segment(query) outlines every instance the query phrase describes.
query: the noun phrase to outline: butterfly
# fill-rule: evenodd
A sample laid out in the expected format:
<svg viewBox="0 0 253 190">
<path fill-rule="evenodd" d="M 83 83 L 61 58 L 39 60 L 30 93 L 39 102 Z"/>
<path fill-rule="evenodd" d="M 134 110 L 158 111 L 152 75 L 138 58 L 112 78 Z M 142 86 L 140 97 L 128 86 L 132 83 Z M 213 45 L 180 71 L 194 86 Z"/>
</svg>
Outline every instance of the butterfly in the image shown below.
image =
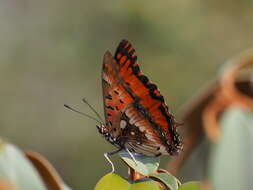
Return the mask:
<svg viewBox="0 0 253 190">
<path fill-rule="evenodd" d="M 83 100 L 93 111 L 101 121 L 91 116 L 76 110 L 67 105 L 63 105 L 71 110 L 84 115 L 100 123 L 97 127 L 99 132 L 112 144 L 117 147 L 116 151 L 105 153 L 104 155 L 111 165 L 112 167 L 112 172 L 114 172 L 114 166 L 108 156 L 115 154 L 123 150 L 127 151 L 134 160 L 133 153 L 141 154 L 149 156 L 172 155 L 177 154 L 182 148 L 182 144 L 177 129 L 178 124 L 175 120 L 174 116 L 170 113 L 163 97 L 160 93 L 156 85 L 151 82 L 140 70 L 135 53 L 135 50 L 129 42 L 123 39 L 118 46 L 114 56 L 108 51 L 105 54 L 103 59 L 102 74 L 102 86 L 105 118 L 105 122 L 95 109 L 84 99 Z"/>
<path fill-rule="evenodd" d="M 173 116 L 169 111 L 164 99 L 157 88 L 140 70 L 135 53 L 135 50 L 129 42 L 123 39 L 118 46 L 114 55 L 114 57 L 108 50 L 105 54 L 103 59 L 102 74 L 102 85 L 103 97 L 105 120 L 105 124 L 97 126 L 98 130 L 104 138 L 119 149 L 113 152 L 105 153 L 106 158 L 110 155 L 114 154 L 120 151 L 125 150 L 131 153 L 137 153 L 150 156 L 171 155 L 178 153 L 182 146 L 182 143 L 176 130 L 178 125 Z"/>
</svg>

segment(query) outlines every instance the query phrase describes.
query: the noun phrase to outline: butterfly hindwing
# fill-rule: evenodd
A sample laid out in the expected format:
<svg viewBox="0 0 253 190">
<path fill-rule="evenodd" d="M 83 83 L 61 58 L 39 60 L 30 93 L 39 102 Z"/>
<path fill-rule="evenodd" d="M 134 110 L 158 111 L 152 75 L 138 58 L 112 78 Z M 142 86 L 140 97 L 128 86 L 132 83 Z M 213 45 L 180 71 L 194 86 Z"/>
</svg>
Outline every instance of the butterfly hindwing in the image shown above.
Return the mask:
<svg viewBox="0 0 253 190">
<path fill-rule="evenodd" d="M 161 153 L 161 150 L 163 154 L 168 154 L 164 146 L 161 138 L 160 137 L 159 131 L 155 130 L 152 126 L 152 124 L 142 113 L 138 111 L 138 107 L 137 109 L 135 103 L 131 103 L 133 104 L 128 105 L 122 114 L 120 118 L 121 121 L 120 124 L 124 123 L 126 125 L 120 125 L 122 130 L 122 139 L 124 139 L 125 145 L 125 147 L 133 151 L 133 152 L 137 152 L 142 153 L 148 155 L 157 155 Z"/>
</svg>

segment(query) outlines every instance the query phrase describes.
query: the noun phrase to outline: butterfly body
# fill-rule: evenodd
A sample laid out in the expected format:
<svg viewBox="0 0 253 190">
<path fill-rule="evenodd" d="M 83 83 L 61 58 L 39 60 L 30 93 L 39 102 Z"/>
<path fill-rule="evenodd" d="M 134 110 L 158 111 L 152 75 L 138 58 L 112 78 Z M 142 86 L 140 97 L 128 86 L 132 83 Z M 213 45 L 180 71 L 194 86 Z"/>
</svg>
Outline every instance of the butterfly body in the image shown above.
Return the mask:
<svg viewBox="0 0 253 190">
<path fill-rule="evenodd" d="M 105 118 L 106 122 L 104 125 L 97 126 L 99 131 L 106 139 L 108 141 L 120 149 L 126 149 L 132 152 L 148 155 L 153 155 L 157 156 L 162 155 L 172 155 L 178 152 L 181 148 L 181 142 L 176 131 L 177 124 L 173 116 L 169 113 L 168 108 L 164 101 L 163 97 L 160 93 L 155 84 L 151 83 L 147 77 L 141 73 L 137 62 L 137 58 L 135 55 L 135 51 L 129 42 L 122 40 L 117 49 L 114 58 L 108 50 L 104 55 L 102 73 L 102 82 Z"/>
</svg>

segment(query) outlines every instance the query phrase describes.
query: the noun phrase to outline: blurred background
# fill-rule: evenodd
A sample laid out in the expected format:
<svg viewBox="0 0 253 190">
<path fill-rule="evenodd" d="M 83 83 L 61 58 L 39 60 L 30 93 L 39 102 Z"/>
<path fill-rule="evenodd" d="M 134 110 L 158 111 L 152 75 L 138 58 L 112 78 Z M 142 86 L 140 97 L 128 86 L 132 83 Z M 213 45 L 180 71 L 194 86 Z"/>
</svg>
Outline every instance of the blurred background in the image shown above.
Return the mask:
<svg viewBox="0 0 253 190">
<path fill-rule="evenodd" d="M 48 1 L 16 0 L 0 1 L 0 106 L 0 135 L 24 149 L 33 150 L 42 154 L 49 159 L 70 186 L 74 189 L 92 189 L 100 177 L 111 170 L 110 166 L 103 157 L 103 153 L 115 149 L 100 136 L 93 121 L 65 109 L 62 104 L 69 104 L 86 113 L 91 111 L 80 101 L 84 97 L 103 115 L 103 110 L 100 75 L 101 71 L 102 57 L 106 50 L 114 51 L 121 39 L 128 39 L 136 49 L 142 71 L 157 85 L 166 99 L 172 113 L 176 113 L 182 105 L 209 81 L 215 78 L 218 69 L 223 62 L 232 56 L 253 45 L 253 2 L 249 0 L 238 1 L 198 0 L 181 1 L 175 0 L 166 1 L 162 0 L 152 1 L 143 0 L 113 1 L 109 0 L 105 1 L 79 0 L 72 1 L 62 0 Z M 188 179 L 197 179 L 201 176 L 189 175 L 195 173 L 196 167 L 192 167 L 188 172 Z M 121 164 L 116 164 L 120 172 L 126 174 L 125 169 L 121 168 Z M 165 156 L 163 165 L 169 160 Z M 200 151 L 195 160 L 202 155 Z M 115 158 L 115 163 L 120 162 Z"/>
</svg>

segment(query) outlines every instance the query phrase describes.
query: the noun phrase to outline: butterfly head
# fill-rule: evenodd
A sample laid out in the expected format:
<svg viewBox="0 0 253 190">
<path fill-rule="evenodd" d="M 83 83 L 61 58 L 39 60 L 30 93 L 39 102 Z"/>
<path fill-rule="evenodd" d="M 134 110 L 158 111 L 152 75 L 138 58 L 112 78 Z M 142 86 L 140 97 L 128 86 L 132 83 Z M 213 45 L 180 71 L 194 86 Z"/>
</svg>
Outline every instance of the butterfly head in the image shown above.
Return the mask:
<svg viewBox="0 0 253 190">
<path fill-rule="evenodd" d="M 109 132 L 107 127 L 105 126 L 107 125 L 101 124 L 100 125 L 96 125 L 97 128 L 100 134 L 103 134 L 101 135 L 105 136 L 109 135 Z"/>
<path fill-rule="evenodd" d="M 100 134 L 102 134 L 103 137 L 112 144 L 115 145 L 119 144 L 118 143 L 118 138 L 114 137 L 110 132 L 108 128 L 105 124 L 100 124 L 102 125 L 96 125 L 97 128 Z"/>
</svg>

